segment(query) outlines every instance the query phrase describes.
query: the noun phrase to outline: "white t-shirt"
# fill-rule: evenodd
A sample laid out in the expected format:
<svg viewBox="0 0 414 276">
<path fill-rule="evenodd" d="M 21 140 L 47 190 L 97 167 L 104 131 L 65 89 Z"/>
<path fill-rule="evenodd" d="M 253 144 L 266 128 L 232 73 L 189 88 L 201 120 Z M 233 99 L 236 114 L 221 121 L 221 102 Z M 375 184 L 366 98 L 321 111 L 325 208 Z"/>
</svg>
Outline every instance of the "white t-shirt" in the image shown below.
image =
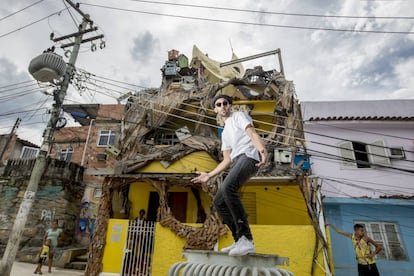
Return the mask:
<svg viewBox="0 0 414 276">
<path fill-rule="evenodd" d="M 227 150 L 231 150 L 230 158 L 232 160 L 239 155 L 244 153 L 249 157 L 254 159 L 260 162 L 260 157 L 258 152 L 246 132 L 246 128 L 249 124 L 253 126 L 252 118 L 244 112 L 233 112 L 229 118 L 225 122 L 224 128 L 222 134 L 222 145 L 221 147 L 222 151 Z"/>
</svg>

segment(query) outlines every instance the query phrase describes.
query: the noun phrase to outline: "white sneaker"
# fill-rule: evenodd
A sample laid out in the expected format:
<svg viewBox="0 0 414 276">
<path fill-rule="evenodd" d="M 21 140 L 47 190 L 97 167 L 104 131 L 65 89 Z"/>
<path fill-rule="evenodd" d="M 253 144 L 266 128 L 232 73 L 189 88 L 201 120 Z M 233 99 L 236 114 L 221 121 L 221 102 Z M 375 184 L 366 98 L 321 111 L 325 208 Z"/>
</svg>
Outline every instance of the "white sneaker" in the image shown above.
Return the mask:
<svg viewBox="0 0 414 276">
<path fill-rule="evenodd" d="M 244 236 L 242 236 L 235 245 L 233 249 L 230 250 L 229 255 L 230 256 L 242 256 L 246 255 L 250 253 L 254 253 L 256 252 L 255 247 L 253 243 L 253 241 L 249 240 Z"/>
<path fill-rule="evenodd" d="M 237 242 L 236 242 L 231 245 L 222 249 L 221 250 L 220 252 L 224 253 L 228 253 L 236 246 Z"/>
</svg>

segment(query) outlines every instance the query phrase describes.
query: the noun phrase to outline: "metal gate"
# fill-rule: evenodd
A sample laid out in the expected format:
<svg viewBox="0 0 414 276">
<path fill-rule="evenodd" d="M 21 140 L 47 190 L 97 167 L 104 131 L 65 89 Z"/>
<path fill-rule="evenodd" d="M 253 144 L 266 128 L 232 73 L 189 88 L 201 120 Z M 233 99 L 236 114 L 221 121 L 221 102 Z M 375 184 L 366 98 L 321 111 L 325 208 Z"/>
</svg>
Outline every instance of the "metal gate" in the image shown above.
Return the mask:
<svg viewBox="0 0 414 276">
<path fill-rule="evenodd" d="M 124 251 L 122 273 L 121 275 L 126 276 L 151 276 L 151 269 L 153 250 L 154 240 L 155 222 L 150 221 L 136 220 L 130 220 L 128 226 L 128 230 L 125 250 Z"/>
</svg>

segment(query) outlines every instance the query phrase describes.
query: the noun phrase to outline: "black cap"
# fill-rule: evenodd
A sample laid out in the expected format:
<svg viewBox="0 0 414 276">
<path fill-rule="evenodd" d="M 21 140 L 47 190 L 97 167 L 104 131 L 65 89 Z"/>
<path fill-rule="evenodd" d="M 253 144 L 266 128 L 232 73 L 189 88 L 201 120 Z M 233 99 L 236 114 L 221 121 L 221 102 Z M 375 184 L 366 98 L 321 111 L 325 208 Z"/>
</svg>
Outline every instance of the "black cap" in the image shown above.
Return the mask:
<svg viewBox="0 0 414 276">
<path fill-rule="evenodd" d="M 215 103 L 218 99 L 222 98 L 227 100 L 230 103 L 228 104 L 232 104 L 232 97 L 224 94 L 219 94 L 215 96 L 211 101 L 211 108 L 213 108 L 214 110 L 215 104 Z"/>
</svg>

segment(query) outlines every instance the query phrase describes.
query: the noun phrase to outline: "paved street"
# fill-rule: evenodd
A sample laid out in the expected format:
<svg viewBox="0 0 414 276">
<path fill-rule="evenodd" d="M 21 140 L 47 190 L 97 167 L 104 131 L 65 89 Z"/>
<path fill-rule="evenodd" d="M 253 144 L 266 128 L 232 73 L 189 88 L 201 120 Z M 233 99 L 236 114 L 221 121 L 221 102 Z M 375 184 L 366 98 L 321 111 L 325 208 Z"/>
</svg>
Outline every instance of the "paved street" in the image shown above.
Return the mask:
<svg viewBox="0 0 414 276">
<path fill-rule="evenodd" d="M 36 267 L 36 264 L 27 263 L 19 262 L 14 262 L 10 276 L 18 276 L 35 275 L 33 273 Z M 43 275 L 66 276 L 82 276 L 85 274 L 81 271 L 78 270 L 64 269 L 52 267 L 52 273 L 48 273 L 47 270 L 47 266 L 43 266 L 42 269 Z"/>
</svg>

